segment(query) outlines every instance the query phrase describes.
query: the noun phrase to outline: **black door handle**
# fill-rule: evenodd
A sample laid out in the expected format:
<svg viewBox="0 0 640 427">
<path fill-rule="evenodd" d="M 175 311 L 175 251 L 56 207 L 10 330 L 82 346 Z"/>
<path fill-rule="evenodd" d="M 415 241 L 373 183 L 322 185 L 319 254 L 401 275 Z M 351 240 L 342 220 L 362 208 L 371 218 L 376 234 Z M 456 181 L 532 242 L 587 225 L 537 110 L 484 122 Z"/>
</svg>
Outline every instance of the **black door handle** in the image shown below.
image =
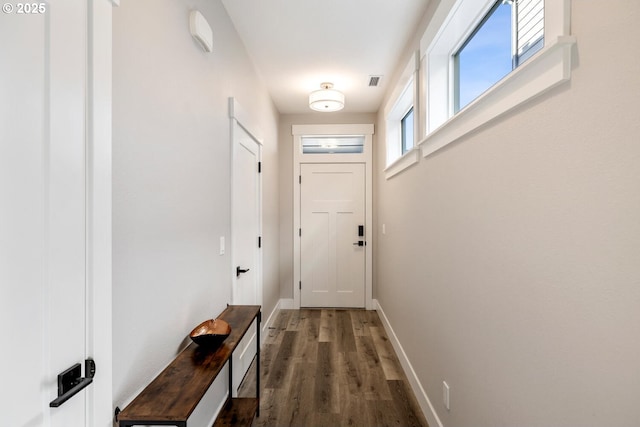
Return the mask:
<svg viewBox="0 0 640 427">
<path fill-rule="evenodd" d="M 366 241 L 360 240 L 357 242 L 353 243 L 354 246 L 366 246 Z"/>
<path fill-rule="evenodd" d="M 60 406 L 76 394 L 93 382 L 93 378 L 95 374 L 95 362 L 91 359 L 87 359 L 85 362 L 85 378 L 81 378 L 81 366 L 79 362 L 58 375 L 58 397 L 49 403 L 51 408 Z"/>
<path fill-rule="evenodd" d="M 245 273 L 251 270 L 249 269 L 243 269 L 239 266 L 237 266 L 236 271 L 236 275 L 237 277 L 241 275 L 239 274 Z"/>
</svg>

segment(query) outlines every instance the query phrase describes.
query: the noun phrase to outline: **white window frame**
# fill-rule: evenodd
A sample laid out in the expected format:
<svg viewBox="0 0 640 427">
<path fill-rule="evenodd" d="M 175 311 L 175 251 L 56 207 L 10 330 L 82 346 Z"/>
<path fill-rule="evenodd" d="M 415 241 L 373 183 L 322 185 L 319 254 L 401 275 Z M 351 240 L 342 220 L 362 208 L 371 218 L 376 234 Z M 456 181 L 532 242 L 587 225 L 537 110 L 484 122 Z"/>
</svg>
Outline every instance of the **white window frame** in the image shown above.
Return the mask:
<svg viewBox="0 0 640 427">
<path fill-rule="evenodd" d="M 418 88 L 419 51 L 409 60 L 384 110 L 386 126 L 386 149 L 387 153 L 385 173 L 387 179 L 391 178 L 419 161 L 419 151 L 417 147 L 417 139 L 419 134 L 419 120 L 420 114 Z M 413 147 L 403 154 L 402 149 L 402 120 L 412 107 L 414 111 L 414 136 Z"/>
<path fill-rule="evenodd" d="M 453 112 L 453 54 L 468 37 L 492 6 L 495 0 L 484 0 L 476 3 L 463 0 L 442 0 L 421 40 L 421 60 L 424 65 L 422 70 L 425 86 L 427 110 L 424 114 L 425 128 L 422 139 L 418 144 L 424 157 L 457 140 L 527 101 L 564 82 L 570 80 L 572 47 L 576 39 L 570 35 L 570 0 L 554 0 L 545 2 L 544 24 L 545 28 L 545 45 L 542 49 L 457 113 Z"/>
</svg>

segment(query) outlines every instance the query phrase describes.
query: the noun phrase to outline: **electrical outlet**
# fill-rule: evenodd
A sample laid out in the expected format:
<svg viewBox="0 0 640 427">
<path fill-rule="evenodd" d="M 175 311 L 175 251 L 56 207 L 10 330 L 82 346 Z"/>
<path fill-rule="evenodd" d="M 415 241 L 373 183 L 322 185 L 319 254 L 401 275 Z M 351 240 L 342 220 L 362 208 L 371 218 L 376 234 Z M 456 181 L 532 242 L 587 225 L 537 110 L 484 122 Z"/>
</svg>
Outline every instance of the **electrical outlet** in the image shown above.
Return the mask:
<svg viewBox="0 0 640 427">
<path fill-rule="evenodd" d="M 450 410 L 450 388 L 446 381 L 443 381 L 443 401 L 444 405 L 447 410 Z"/>
</svg>

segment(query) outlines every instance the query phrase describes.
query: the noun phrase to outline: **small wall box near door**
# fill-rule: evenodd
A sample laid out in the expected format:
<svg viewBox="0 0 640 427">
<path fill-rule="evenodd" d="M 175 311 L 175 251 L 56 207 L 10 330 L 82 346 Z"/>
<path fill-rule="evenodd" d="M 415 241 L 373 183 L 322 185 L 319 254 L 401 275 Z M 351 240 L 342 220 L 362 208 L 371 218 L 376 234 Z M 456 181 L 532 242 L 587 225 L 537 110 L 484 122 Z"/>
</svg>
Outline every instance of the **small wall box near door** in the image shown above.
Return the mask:
<svg viewBox="0 0 640 427">
<path fill-rule="evenodd" d="M 232 398 L 232 366 L 229 366 L 229 397 L 212 427 L 232 425 L 250 427 L 255 415 L 259 416 L 260 340 L 261 306 L 229 305 L 217 318 L 225 320 L 231 327 L 232 331 L 220 347 L 214 351 L 205 349 L 192 343 L 183 351 L 116 417 L 120 427 L 129 427 L 141 425 L 167 425 L 181 427 L 187 427 L 188 418 L 226 363 L 232 364 L 232 354 L 255 319 L 257 328 L 256 383 L 256 398 Z"/>
</svg>

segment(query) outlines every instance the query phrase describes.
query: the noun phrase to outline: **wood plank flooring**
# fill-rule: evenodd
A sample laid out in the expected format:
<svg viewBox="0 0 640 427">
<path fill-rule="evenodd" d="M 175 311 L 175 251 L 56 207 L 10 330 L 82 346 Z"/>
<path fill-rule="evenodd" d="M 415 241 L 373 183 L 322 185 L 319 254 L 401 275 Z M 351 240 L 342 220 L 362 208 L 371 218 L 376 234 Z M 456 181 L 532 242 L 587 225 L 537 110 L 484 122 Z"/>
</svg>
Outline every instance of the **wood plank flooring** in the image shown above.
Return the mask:
<svg viewBox="0 0 640 427">
<path fill-rule="evenodd" d="M 281 310 L 265 338 L 261 356 L 261 382 L 260 417 L 254 419 L 253 426 L 323 426 L 428 426 L 378 316 L 376 311 L 327 309 Z M 239 396 L 255 396 L 255 367 L 251 367 L 239 390 Z"/>
</svg>

